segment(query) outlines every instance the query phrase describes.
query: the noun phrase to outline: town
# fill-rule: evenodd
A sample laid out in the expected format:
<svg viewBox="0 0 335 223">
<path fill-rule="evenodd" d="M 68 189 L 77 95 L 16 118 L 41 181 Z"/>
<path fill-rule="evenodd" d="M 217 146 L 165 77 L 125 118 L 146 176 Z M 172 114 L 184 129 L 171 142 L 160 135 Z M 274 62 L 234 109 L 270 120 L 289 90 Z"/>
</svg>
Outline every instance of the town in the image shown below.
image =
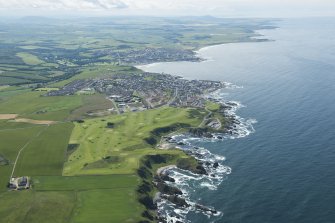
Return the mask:
<svg viewBox="0 0 335 223">
<path fill-rule="evenodd" d="M 197 57 L 194 51 L 174 48 L 149 48 L 149 47 L 142 49 L 129 49 L 125 45 L 123 50 L 106 49 L 95 52 L 94 56 L 97 58 L 106 58 L 107 55 L 112 60 L 110 61 L 120 64 L 128 64 L 132 65 L 139 64 L 148 64 L 158 62 L 186 61 L 190 61 L 195 62 L 202 60 Z"/>
<path fill-rule="evenodd" d="M 112 101 L 115 106 L 114 112 L 121 113 L 138 111 L 160 107 L 164 105 L 179 107 L 185 107 L 204 108 L 206 100 L 203 95 L 225 87 L 225 82 L 202 80 L 188 80 L 180 77 L 167 74 L 147 73 L 134 73 L 126 75 L 124 74 L 108 76 L 100 78 L 81 80 L 76 80 L 66 85 L 62 88 L 58 90 L 48 92 L 45 96 L 51 96 L 72 95 L 78 92 L 89 91 L 93 90 L 99 93 L 106 94 L 107 98 Z"/>
</svg>

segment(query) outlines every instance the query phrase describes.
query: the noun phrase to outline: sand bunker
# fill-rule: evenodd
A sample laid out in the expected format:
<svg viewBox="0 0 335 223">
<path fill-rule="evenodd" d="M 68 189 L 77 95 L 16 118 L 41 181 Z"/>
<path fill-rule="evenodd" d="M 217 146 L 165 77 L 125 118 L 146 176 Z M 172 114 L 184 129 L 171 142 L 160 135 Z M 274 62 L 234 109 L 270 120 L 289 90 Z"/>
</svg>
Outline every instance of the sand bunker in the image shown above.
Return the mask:
<svg viewBox="0 0 335 223">
<path fill-rule="evenodd" d="M 33 124 L 44 125 L 49 125 L 57 123 L 55 121 L 41 120 L 35 120 L 23 118 L 18 118 L 20 119 L 15 119 L 15 122 L 20 122 Z"/>
<path fill-rule="evenodd" d="M 17 114 L 0 114 L 0 120 L 5 120 L 14 119 L 19 115 Z"/>
</svg>

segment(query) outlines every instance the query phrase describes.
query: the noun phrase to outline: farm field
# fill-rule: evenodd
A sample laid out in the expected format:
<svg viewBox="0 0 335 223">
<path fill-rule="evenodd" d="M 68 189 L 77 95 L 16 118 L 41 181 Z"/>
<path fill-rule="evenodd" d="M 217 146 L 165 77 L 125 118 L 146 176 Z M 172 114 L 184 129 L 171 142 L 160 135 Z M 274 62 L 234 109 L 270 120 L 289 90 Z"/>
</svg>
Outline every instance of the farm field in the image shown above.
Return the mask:
<svg viewBox="0 0 335 223">
<path fill-rule="evenodd" d="M 42 97 L 43 93 L 39 92 L 29 91 L 31 92 L 26 92 L 12 96 L 0 102 L 0 114 L 7 114 L 12 113 L 19 114 L 20 117 L 34 119 L 39 120 L 62 121 L 66 119 L 69 115 L 72 110 L 78 107 L 82 104 L 82 100 L 81 96 L 75 96 L 53 97 Z"/>
<path fill-rule="evenodd" d="M 22 152 L 18 160 L 14 174 L 16 176 L 24 176 L 53 175 L 61 175 L 66 151 L 69 138 L 73 127 L 73 123 L 63 123 L 42 127 L 44 128 L 37 137 L 32 140 Z"/>
<path fill-rule="evenodd" d="M 0 198 L 2 203 L 7 205 L 0 205 L 0 223 L 16 223 L 20 222 L 29 223 L 43 222 L 47 223 L 64 223 L 69 222 L 73 208 L 74 208 L 76 196 L 74 192 L 63 191 L 59 192 L 38 192 L 31 190 L 26 191 L 14 192 L 5 192 L 0 194 Z"/>
<path fill-rule="evenodd" d="M 144 210 L 144 208 L 139 205 L 136 198 L 136 187 L 131 187 L 127 188 L 115 189 L 95 190 L 83 191 L 78 192 L 77 198 L 81 206 L 74 210 L 73 217 L 71 222 L 76 223 L 92 223 L 90 222 L 113 223 L 127 222 L 134 223 L 144 219 L 142 219 L 139 217 Z"/>
<path fill-rule="evenodd" d="M 5 159 L 9 161 L 9 165 L 0 165 L 0 193 L 7 190 L 6 186 L 9 180 L 10 175 L 17 155 L 20 149 L 28 142 L 40 132 L 45 126 L 38 126 L 29 124 L 21 123 L 13 123 L 15 122 L 10 123 L 2 121 L 0 124 L 0 156 L 4 157 Z"/>
<path fill-rule="evenodd" d="M 139 178 L 135 175 L 108 175 L 104 176 L 88 176 L 72 177 L 48 176 L 34 177 L 34 190 L 18 192 L 5 192 L 0 194 L 1 201 L 6 202 L 7 206 L 0 206 L 0 222 L 25 222 L 32 223 L 36 222 L 67 223 L 72 222 L 74 223 L 85 222 L 89 223 L 94 221 L 104 223 L 117 222 L 137 222 L 142 220 L 141 213 L 145 209 L 137 201 L 136 188 L 139 183 Z"/>
<path fill-rule="evenodd" d="M 21 53 L 17 53 L 17 56 L 22 59 L 25 64 L 32 65 L 38 65 L 43 63 L 45 62 L 41 60 L 36 56 L 29 53 L 19 52 Z"/>
<path fill-rule="evenodd" d="M 117 188 L 126 188 L 132 185 L 137 185 L 139 181 L 137 175 L 124 175 L 118 174 L 120 175 L 97 175 L 75 176 L 35 176 L 33 179 L 34 185 L 34 189 L 38 191 L 61 191 L 82 190 L 110 189 Z"/>
<path fill-rule="evenodd" d="M 88 113 L 93 112 L 106 111 L 113 106 L 110 101 L 106 99 L 106 96 L 101 94 L 87 95 L 74 95 L 68 96 L 48 97 L 42 96 L 47 92 L 39 91 L 30 91 L 18 89 L 11 90 L 10 88 L 0 91 L 0 119 L 5 119 L 16 118 L 22 121 L 29 121 L 29 119 L 47 121 L 66 121 L 84 118 L 89 118 Z"/>
<path fill-rule="evenodd" d="M 0 166 L 1 175 L 0 178 L 1 191 L 5 190 L 5 187 L 9 180 L 10 175 L 16 161 L 14 176 L 22 176 L 29 175 L 27 176 L 42 175 L 61 175 L 66 151 L 69 138 L 73 127 L 73 123 L 63 123 L 49 126 L 43 125 L 38 125 L 15 123 L 10 123 L 2 122 L 0 125 L 0 155 L 10 162 L 8 165 Z M 20 155 L 17 160 L 18 153 L 22 149 Z"/>
</svg>

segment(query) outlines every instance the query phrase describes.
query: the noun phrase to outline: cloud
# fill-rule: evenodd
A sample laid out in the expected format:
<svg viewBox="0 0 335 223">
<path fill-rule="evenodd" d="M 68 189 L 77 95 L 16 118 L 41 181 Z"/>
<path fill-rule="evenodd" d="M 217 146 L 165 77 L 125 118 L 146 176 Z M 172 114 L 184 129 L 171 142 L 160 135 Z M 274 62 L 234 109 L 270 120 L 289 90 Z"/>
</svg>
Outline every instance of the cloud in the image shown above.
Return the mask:
<svg viewBox="0 0 335 223">
<path fill-rule="evenodd" d="M 100 10 L 121 9 L 129 7 L 121 0 L 0 0 L 0 8 L 11 9 L 34 9 L 32 8 L 38 9 L 61 10 Z"/>
<path fill-rule="evenodd" d="M 0 10 L 5 11 L 14 11 L 19 9 L 32 12 L 33 10 L 45 13 L 51 10 L 55 12 L 66 12 L 70 13 L 75 12 L 98 12 L 102 14 L 108 14 L 143 15 L 208 15 L 238 17 L 245 17 L 249 16 L 260 17 L 300 16 L 317 15 L 335 15 L 335 0 L 0 0 Z"/>
<path fill-rule="evenodd" d="M 123 2 L 129 6 L 128 10 L 141 11 L 148 13 L 166 14 L 207 15 L 207 14 L 225 17 L 225 16 L 229 16 L 248 17 L 246 16 L 261 17 L 301 16 L 316 15 L 335 15 L 335 0 L 123 0 Z"/>
</svg>

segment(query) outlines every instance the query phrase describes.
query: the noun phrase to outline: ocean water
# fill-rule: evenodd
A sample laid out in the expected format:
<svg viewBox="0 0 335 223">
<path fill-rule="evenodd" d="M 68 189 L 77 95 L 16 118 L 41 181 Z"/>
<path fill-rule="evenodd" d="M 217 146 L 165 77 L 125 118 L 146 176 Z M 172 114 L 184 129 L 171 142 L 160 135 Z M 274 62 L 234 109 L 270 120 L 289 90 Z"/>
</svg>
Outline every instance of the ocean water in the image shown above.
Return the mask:
<svg viewBox="0 0 335 223">
<path fill-rule="evenodd" d="M 148 71 L 169 73 L 192 79 L 206 79 L 227 81 L 244 88 L 232 88 L 224 90 L 220 95 L 226 100 L 240 101 L 244 106 L 236 112 L 244 121 L 253 120 L 252 125 L 255 131 L 249 128 L 251 134 L 243 137 L 214 142 L 194 140 L 192 144 L 201 147 L 222 158 L 222 162 L 231 172 L 225 174 L 221 181 L 211 188 L 206 182 L 194 183 L 186 188 L 189 198 L 196 202 L 215 208 L 221 212 L 218 216 L 208 216 L 196 211 L 190 211 L 184 214 L 186 221 L 200 223 L 204 222 L 289 223 L 335 223 L 335 18 L 299 19 L 282 20 L 276 23 L 278 29 L 258 31 L 273 41 L 258 43 L 236 43 L 204 48 L 198 53 L 208 60 L 200 63 L 182 62 L 153 64 L 141 68 Z"/>
</svg>

